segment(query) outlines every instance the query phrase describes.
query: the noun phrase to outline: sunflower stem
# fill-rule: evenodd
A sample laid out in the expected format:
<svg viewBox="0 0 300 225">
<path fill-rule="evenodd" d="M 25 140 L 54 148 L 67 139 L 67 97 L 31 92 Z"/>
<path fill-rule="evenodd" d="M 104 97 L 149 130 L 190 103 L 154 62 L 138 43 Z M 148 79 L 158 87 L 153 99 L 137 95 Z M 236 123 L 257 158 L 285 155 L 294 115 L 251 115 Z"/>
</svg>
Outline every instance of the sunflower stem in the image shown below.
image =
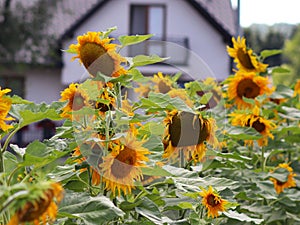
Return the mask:
<svg viewBox="0 0 300 225">
<path fill-rule="evenodd" d="M 266 162 L 264 154 L 265 152 L 265 148 L 263 147 L 261 147 L 261 168 L 263 173 L 265 170 L 265 166 Z"/>
</svg>

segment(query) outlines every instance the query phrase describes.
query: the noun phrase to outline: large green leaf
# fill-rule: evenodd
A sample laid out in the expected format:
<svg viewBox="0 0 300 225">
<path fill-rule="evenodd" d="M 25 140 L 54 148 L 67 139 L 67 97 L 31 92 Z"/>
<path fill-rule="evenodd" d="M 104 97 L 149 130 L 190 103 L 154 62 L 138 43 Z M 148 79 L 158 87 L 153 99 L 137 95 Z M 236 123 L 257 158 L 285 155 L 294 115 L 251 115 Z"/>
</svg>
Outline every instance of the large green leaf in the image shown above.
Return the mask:
<svg viewBox="0 0 300 225">
<path fill-rule="evenodd" d="M 243 213 L 239 213 L 235 211 L 230 210 L 226 212 L 223 212 L 224 215 L 229 218 L 238 220 L 244 222 L 253 222 L 255 224 L 261 224 L 263 221 L 263 219 L 260 219 L 252 218 Z"/>
<path fill-rule="evenodd" d="M 107 197 L 103 196 L 92 197 L 85 193 L 78 193 L 67 191 L 61 204 L 60 204 L 58 216 L 63 217 L 67 216 L 68 217 L 82 219 L 82 223 L 88 225 L 94 225 L 105 224 L 109 222 L 117 219 L 120 217 L 124 216 L 125 213 L 113 204 Z"/>
<path fill-rule="evenodd" d="M 132 60 L 133 64 L 132 63 L 131 67 L 136 67 L 143 66 L 151 64 L 155 64 L 156 63 L 161 62 L 168 59 L 169 58 L 162 58 L 156 55 L 146 56 L 148 55 L 139 55 L 135 56 Z"/>
<path fill-rule="evenodd" d="M 231 137 L 240 140 L 256 140 L 261 138 L 262 137 L 260 133 L 255 130 L 254 128 L 248 127 L 232 127 L 228 129 L 226 134 Z"/>
<path fill-rule="evenodd" d="M 152 37 L 154 35 L 150 34 L 146 34 L 148 35 L 135 35 L 127 36 L 129 35 L 120 36 L 118 39 L 123 47 L 131 45 L 137 44 L 146 40 Z"/>
</svg>

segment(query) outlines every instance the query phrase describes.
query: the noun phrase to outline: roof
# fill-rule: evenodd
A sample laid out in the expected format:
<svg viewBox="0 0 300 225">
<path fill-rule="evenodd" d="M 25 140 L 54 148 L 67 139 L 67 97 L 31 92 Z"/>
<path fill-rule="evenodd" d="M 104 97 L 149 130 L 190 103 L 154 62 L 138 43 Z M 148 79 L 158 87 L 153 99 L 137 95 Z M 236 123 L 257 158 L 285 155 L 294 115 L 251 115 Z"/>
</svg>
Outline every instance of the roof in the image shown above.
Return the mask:
<svg viewBox="0 0 300 225">
<path fill-rule="evenodd" d="M 61 40 L 69 36 L 72 36 L 73 32 L 91 16 L 105 4 L 108 0 L 62 0 L 58 4 L 57 10 L 53 16 L 53 30 L 59 34 Z M 230 0 L 185 0 L 190 4 L 203 16 L 221 33 L 226 41 L 229 41 L 236 33 L 235 12 L 232 8 Z M 69 14 L 64 13 L 65 9 L 69 11 Z"/>
</svg>

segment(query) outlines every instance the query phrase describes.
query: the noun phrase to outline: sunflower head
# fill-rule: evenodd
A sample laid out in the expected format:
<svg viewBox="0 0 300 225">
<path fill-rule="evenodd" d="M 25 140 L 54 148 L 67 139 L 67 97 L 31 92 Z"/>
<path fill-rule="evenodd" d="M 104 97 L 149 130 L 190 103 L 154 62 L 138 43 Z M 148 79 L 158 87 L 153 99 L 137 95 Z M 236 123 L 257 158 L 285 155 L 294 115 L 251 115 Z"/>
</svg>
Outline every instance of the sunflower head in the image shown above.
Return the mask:
<svg viewBox="0 0 300 225">
<path fill-rule="evenodd" d="M 208 190 L 202 189 L 202 192 L 200 192 L 200 196 L 202 197 L 202 205 L 206 207 L 208 219 L 210 217 L 214 218 L 219 216 L 219 212 L 221 212 L 225 211 L 225 207 L 228 202 L 227 200 L 222 199 L 216 191 L 210 186 L 209 186 Z"/>
<path fill-rule="evenodd" d="M 8 121 L 15 120 L 11 117 L 9 117 L 7 116 L 10 110 L 12 102 L 11 99 L 6 96 L 6 94 L 10 92 L 12 90 L 8 89 L 3 89 L 2 91 L 0 86 L 0 130 L 5 131 L 6 131 L 14 126 L 11 125 L 6 123 L 6 121 Z"/>
<path fill-rule="evenodd" d="M 233 77 L 228 78 L 229 83 L 228 86 L 228 97 L 229 101 L 234 101 L 237 106 L 239 109 L 244 108 L 249 108 L 253 106 L 251 104 L 244 101 L 243 97 L 251 99 L 255 99 L 256 97 L 264 94 L 268 95 L 272 93 L 273 89 L 268 87 L 269 83 L 268 79 L 264 77 L 257 75 L 254 73 L 237 72 Z"/>
<path fill-rule="evenodd" d="M 267 119 L 260 115 L 260 109 L 256 105 L 251 112 L 247 111 L 244 112 L 232 113 L 228 115 L 232 118 L 231 122 L 233 126 L 252 127 L 253 128 L 262 135 L 262 138 L 258 139 L 257 141 L 259 146 L 266 146 L 268 143 L 268 138 L 272 138 L 273 139 L 274 137 L 271 132 L 273 130 L 276 128 L 276 125 L 271 121 Z M 252 145 L 254 141 L 250 140 L 245 142 L 247 144 Z"/>
<path fill-rule="evenodd" d="M 280 181 L 275 178 L 270 178 L 274 185 L 274 187 L 277 193 L 280 194 L 286 188 L 296 187 L 296 182 L 294 178 L 296 175 L 297 174 L 293 173 L 293 169 L 288 165 L 290 164 L 282 163 L 278 165 L 275 170 L 278 169 L 282 168 L 288 171 L 288 175 L 285 181 L 284 182 Z"/>
<path fill-rule="evenodd" d="M 166 75 L 165 77 L 162 73 L 163 72 L 159 72 L 156 74 L 154 74 L 153 78 L 151 80 L 154 84 L 154 91 L 159 93 L 163 93 L 164 94 L 169 92 L 173 87 L 173 83 L 174 83 L 169 76 Z"/>
<path fill-rule="evenodd" d="M 200 115 L 189 112 L 184 112 L 171 111 L 165 121 L 165 137 L 163 141 L 165 147 L 165 151 L 162 158 L 178 159 L 180 151 L 183 151 L 185 158 L 188 159 L 192 157 L 195 162 L 200 161 L 204 157 L 206 149 L 205 146 L 205 142 L 208 142 L 213 145 L 216 140 L 213 136 L 214 128 L 213 130 L 214 125 L 213 120 L 204 118 Z"/>
<path fill-rule="evenodd" d="M 233 37 L 232 40 L 233 44 L 233 48 L 227 46 L 227 50 L 228 54 L 232 57 L 237 64 L 237 68 L 241 71 L 252 72 L 265 72 L 268 65 L 260 62 L 255 54 L 254 54 L 252 49 L 247 48 L 246 43 L 246 39 L 243 37 L 238 37 L 237 40 Z"/>
<path fill-rule="evenodd" d="M 116 49 L 117 45 L 110 42 L 114 39 L 104 37 L 106 38 L 102 38 L 102 32 L 87 32 L 86 34 L 77 37 L 78 44 L 73 44 L 69 46 L 69 50 L 78 54 L 72 58 L 74 59 L 78 58 L 89 72 L 92 76 L 96 76 L 97 72 L 101 72 L 103 74 L 107 76 L 118 76 L 121 74 L 125 74 L 126 70 L 119 64 L 126 61 L 123 57 L 116 53 Z"/>
<path fill-rule="evenodd" d="M 81 109 L 85 106 L 88 106 L 89 104 L 89 98 L 88 96 L 83 89 L 81 89 L 79 84 L 77 84 L 71 83 L 68 88 L 67 88 L 61 93 L 61 97 L 60 101 L 67 101 L 67 105 L 64 107 L 62 112 L 61 115 L 64 118 L 68 118 L 72 120 L 72 113 L 73 111 L 77 111 Z"/>
<path fill-rule="evenodd" d="M 62 200 L 63 194 L 63 190 L 62 186 L 58 183 L 45 183 L 39 188 L 45 188 L 42 190 L 37 190 L 40 194 L 40 196 L 34 199 L 26 201 L 15 213 L 12 217 L 8 224 L 9 225 L 15 225 L 21 223 L 32 222 L 35 224 L 40 224 L 41 221 L 43 225 L 49 224 L 46 222 L 52 222 L 56 219 L 57 209 L 58 209 L 57 204 Z M 33 192 L 32 195 L 36 195 Z"/>
<path fill-rule="evenodd" d="M 108 156 L 103 157 L 103 162 L 100 166 L 103 177 L 103 181 L 105 184 L 105 189 L 111 191 L 115 196 L 117 191 L 119 196 L 122 191 L 125 195 L 132 192 L 130 191 L 134 188 L 134 181 L 141 181 L 143 177 L 142 173 L 141 168 L 146 166 L 145 162 L 148 161 L 148 157 L 146 155 L 151 153 L 147 149 L 142 146 L 145 142 L 144 140 L 138 141 L 134 135 L 129 132 L 127 136 L 121 140 L 115 141 L 109 145 L 111 151 Z"/>
</svg>

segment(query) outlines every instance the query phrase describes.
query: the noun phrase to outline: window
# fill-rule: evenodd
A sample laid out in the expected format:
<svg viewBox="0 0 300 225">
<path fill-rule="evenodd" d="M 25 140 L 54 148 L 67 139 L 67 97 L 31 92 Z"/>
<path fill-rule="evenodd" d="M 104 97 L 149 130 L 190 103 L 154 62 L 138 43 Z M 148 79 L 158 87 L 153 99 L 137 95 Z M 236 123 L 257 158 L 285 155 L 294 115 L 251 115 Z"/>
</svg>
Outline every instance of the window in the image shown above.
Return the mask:
<svg viewBox="0 0 300 225">
<path fill-rule="evenodd" d="M 10 95 L 17 95 L 24 98 L 24 79 L 23 77 L 15 76 L 1 76 L 0 74 L 0 85 L 1 89 L 7 88 L 11 89 Z"/>
<path fill-rule="evenodd" d="M 134 35 L 137 34 L 154 34 L 153 40 L 160 41 L 165 40 L 165 5 L 131 5 L 130 31 L 130 33 Z M 156 44 L 153 42 L 150 44 L 145 42 L 140 44 L 132 46 L 130 49 L 130 54 L 131 56 L 139 54 L 152 54 L 163 55 L 163 49 L 161 44 Z"/>
</svg>

